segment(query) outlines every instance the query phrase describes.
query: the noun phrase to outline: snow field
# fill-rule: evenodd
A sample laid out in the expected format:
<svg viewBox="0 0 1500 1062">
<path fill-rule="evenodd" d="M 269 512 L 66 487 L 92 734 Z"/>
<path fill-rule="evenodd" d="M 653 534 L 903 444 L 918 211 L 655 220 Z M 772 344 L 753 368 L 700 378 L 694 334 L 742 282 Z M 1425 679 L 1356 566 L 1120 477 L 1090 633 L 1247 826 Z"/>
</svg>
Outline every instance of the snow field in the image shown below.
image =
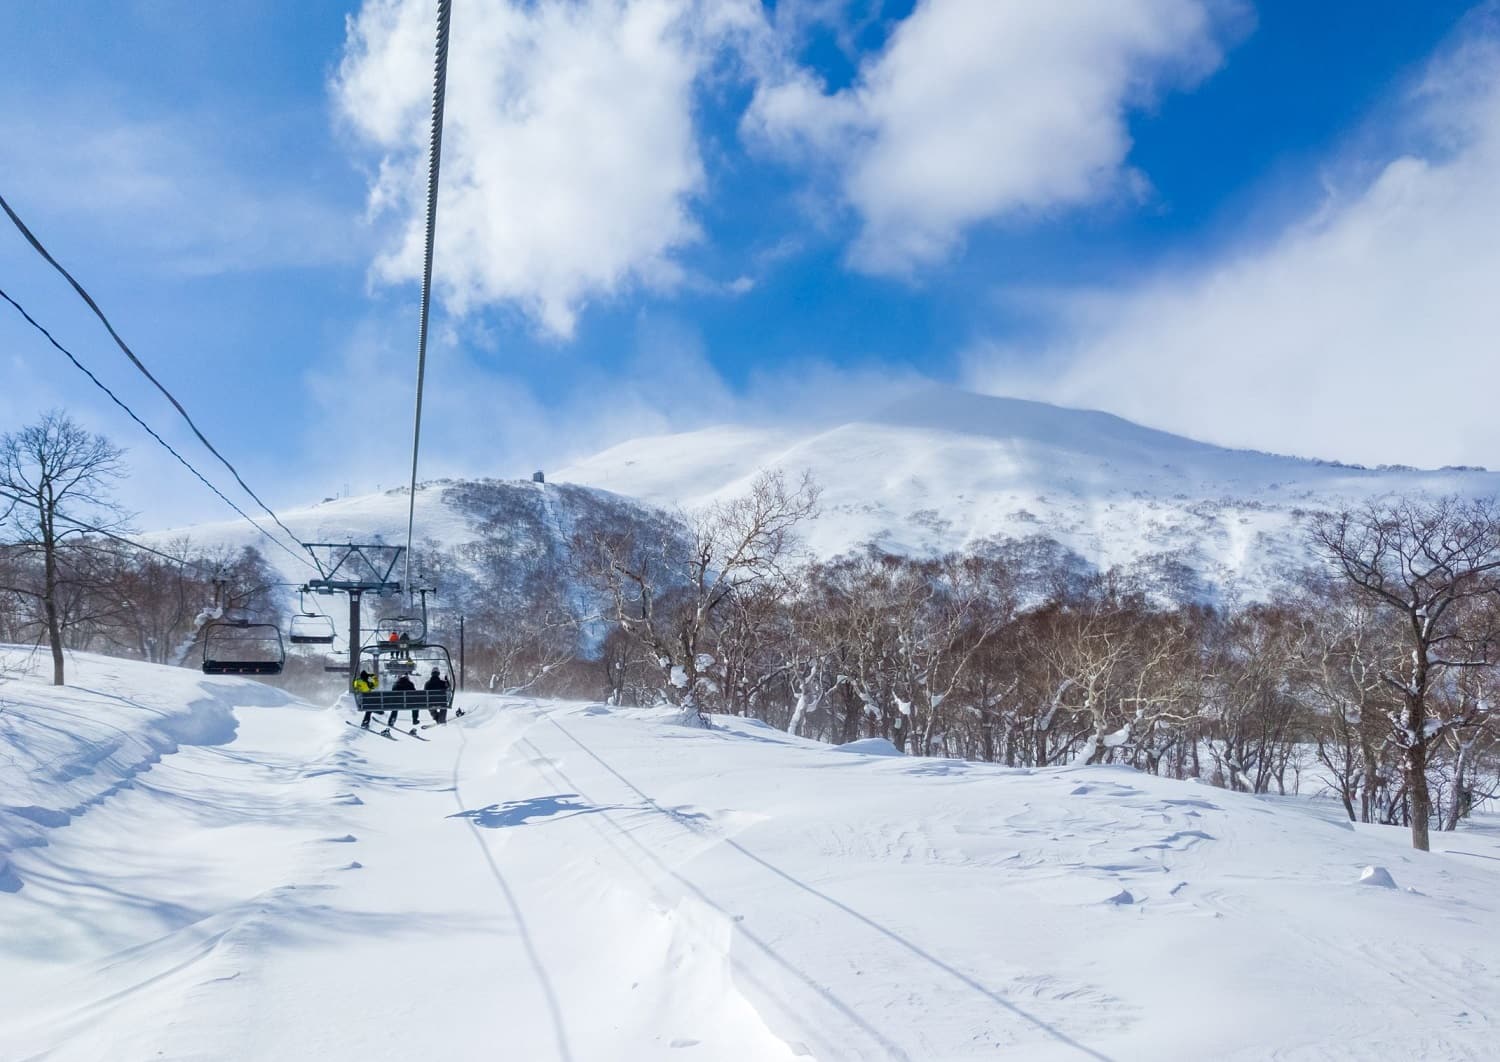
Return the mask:
<svg viewBox="0 0 1500 1062">
<path fill-rule="evenodd" d="M 1412 854 L 1400 830 L 1350 826 L 1332 802 L 1262 799 L 1110 768 L 1013 769 L 814 745 L 745 720 L 722 719 L 708 732 L 669 723 L 671 713 L 469 695 L 463 721 L 388 741 L 254 683 L 78 655 L 76 689 L 53 690 L 33 679 L 0 685 L 8 762 L 0 805 L 72 809 L 6 838 L 15 889 L 0 893 L 0 1058 L 240 1059 L 912 1059 L 1491 1058 L 1500 1005 L 1500 830 L 1491 823 L 1438 838 L 1449 853 Z M 64 729 L 88 753 L 58 759 L 60 713 L 84 708 Z M 1369 866 L 1387 869 L 1395 888 L 1359 884 Z M 199 743 L 159 735 L 185 717 Z"/>
</svg>

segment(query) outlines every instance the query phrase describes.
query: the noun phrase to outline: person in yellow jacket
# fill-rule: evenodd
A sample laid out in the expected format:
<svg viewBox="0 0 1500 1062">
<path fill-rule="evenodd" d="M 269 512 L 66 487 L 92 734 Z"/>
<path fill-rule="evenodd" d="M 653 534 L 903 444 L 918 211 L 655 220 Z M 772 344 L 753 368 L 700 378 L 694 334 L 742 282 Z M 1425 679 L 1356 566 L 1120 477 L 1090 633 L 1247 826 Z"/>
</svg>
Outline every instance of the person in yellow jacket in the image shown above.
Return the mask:
<svg viewBox="0 0 1500 1062">
<path fill-rule="evenodd" d="M 367 670 L 361 670 L 358 677 L 354 681 L 352 685 L 353 692 L 357 695 L 371 692 L 378 688 L 379 682 L 378 676 L 371 675 Z M 361 727 L 368 729 L 370 722 L 372 710 L 365 710 Z"/>
</svg>

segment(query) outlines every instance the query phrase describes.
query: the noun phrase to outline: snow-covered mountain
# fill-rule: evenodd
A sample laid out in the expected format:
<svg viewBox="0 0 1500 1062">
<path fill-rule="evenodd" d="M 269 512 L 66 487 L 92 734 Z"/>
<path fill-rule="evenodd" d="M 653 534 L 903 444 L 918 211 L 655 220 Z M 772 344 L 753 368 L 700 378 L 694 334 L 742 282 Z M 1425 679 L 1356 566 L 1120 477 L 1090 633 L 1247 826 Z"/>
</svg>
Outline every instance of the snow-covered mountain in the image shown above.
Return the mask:
<svg viewBox="0 0 1500 1062">
<path fill-rule="evenodd" d="M 762 470 L 779 468 L 794 475 L 808 469 L 823 489 L 821 514 L 804 533 L 809 546 L 817 555 L 830 556 L 872 540 L 895 552 L 924 555 L 957 549 L 991 536 L 1055 538 L 1101 568 L 1173 552 L 1213 584 L 1239 583 L 1253 593 L 1307 558 L 1307 514 L 1388 493 L 1492 495 L 1500 492 L 1500 474 L 1478 469 L 1367 468 L 1218 447 L 1137 425 L 1109 414 L 934 387 L 833 428 L 725 427 L 638 439 L 621 444 L 560 470 L 555 478 L 601 488 L 663 506 L 691 507 L 741 492 Z"/>
<path fill-rule="evenodd" d="M 892 551 L 928 556 L 993 537 L 1055 539 L 1100 568 L 1168 554 L 1198 572 L 1210 593 L 1235 585 L 1252 596 L 1308 559 L 1308 515 L 1386 493 L 1500 494 L 1500 474 L 1478 469 L 1366 468 L 1214 446 L 1140 426 L 1108 414 L 934 387 L 835 427 L 729 426 L 631 440 L 551 473 L 547 484 L 500 480 L 433 482 L 418 489 L 418 538 L 449 547 L 488 542 L 492 553 L 508 551 L 530 575 L 555 571 L 579 526 L 661 519 L 658 509 L 684 510 L 741 493 L 762 470 L 809 471 L 822 489 L 821 514 L 804 529 L 806 544 L 815 555 L 830 556 L 872 541 Z M 405 541 L 407 494 L 397 488 L 380 494 L 334 500 L 281 514 L 303 539 Z M 159 532 L 155 540 L 187 535 L 200 544 L 265 542 L 237 521 Z M 308 574 L 286 554 L 266 551 L 291 580 Z"/>
<path fill-rule="evenodd" d="M 572 484 L 551 484 L 502 480 L 438 480 L 419 484 L 416 508 L 416 543 L 419 551 L 439 549 L 459 555 L 469 568 L 489 562 L 510 570 L 502 582 L 519 587 L 531 578 L 561 578 L 572 541 L 579 531 L 670 519 L 652 507 L 609 492 Z M 400 545 L 406 542 L 409 492 L 401 487 L 374 494 L 327 500 L 314 505 L 278 513 L 299 541 L 333 543 L 353 541 Z M 241 519 L 162 530 L 142 537 L 158 545 L 185 539 L 200 547 L 255 546 L 290 581 L 302 581 L 316 574 L 301 553 L 275 546 Z"/>
</svg>

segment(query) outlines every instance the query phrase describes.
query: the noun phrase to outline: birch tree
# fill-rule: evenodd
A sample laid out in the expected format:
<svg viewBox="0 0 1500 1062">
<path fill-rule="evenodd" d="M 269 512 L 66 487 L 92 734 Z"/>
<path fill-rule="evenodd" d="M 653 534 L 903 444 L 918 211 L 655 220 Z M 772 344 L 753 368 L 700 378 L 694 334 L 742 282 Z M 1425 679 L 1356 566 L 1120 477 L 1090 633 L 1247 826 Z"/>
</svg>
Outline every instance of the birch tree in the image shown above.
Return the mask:
<svg viewBox="0 0 1500 1062">
<path fill-rule="evenodd" d="M 1374 502 L 1358 510 L 1341 512 L 1322 519 L 1315 528 L 1315 537 L 1331 566 L 1355 591 L 1401 619 L 1406 651 L 1390 659 L 1379 677 L 1398 696 L 1387 720 L 1393 742 L 1404 752 L 1413 848 L 1427 852 L 1433 810 L 1427 770 L 1434 744 L 1445 739 L 1450 726 L 1431 709 L 1434 690 L 1453 670 L 1490 667 L 1495 661 L 1500 632 L 1490 600 L 1500 588 L 1500 525 L 1495 500 L 1469 500 L 1450 497 L 1432 501 L 1407 499 Z"/>
</svg>

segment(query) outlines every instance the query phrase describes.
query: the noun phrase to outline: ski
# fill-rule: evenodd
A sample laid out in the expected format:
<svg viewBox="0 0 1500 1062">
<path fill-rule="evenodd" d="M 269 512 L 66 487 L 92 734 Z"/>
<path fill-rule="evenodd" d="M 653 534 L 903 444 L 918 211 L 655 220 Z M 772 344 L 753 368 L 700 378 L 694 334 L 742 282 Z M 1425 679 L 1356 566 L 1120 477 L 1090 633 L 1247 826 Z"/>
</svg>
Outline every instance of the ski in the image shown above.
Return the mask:
<svg viewBox="0 0 1500 1062">
<path fill-rule="evenodd" d="M 436 726 L 448 725 L 450 720 L 446 719 L 441 722 L 431 721 L 421 724 L 421 729 L 427 729 Z M 466 713 L 462 710 L 457 710 L 451 721 L 456 724 L 457 719 L 463 717 Z"/>
<path fill-rule="evenodd" d="M 388 729 L 376 729 L 372 727 L 363 727 L 349 720 L 345 720 L 346 724 L 358 730 L 362 730 L 375 736 L 383 737 L 393 741 L 397 739 Z"/>
</svg>

